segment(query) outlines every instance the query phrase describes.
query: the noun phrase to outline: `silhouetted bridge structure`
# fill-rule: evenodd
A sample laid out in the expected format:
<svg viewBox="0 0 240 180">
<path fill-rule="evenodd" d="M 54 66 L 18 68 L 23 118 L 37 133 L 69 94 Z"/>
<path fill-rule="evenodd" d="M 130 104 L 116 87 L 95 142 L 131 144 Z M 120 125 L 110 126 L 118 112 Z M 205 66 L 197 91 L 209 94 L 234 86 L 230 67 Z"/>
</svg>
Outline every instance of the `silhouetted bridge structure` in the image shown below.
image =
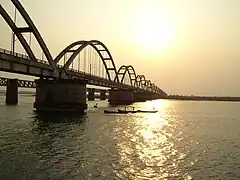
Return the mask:
<svg viewBox="0 0 240 180">
<path fill-rule="evenodd" d="M 25 80 L 21 80 L 17 79 L 17 85 L 18 87 L 27 88 L 36 88 L 36 84 L 35 81 Z M 0 86 L 6 86 L 8 85 L 8 81 L 11 79 L 8 78 L 0 77 Z"/>
<path fill-rule="evenodd" d="M 117 70 L 115 62 L 109 50 L 101 41 L 95 40 L 88 41 L 84 40 L 77 41 L 67 46 L 54 58 L 52 56 L 37 28 L 24 8 L 18 0 L 10 0 L 28 26 L 24 27 L 18 27 L 16 22 L 10 16 L 4 8 L 0 4 L 0 13 L 1 15 L 13 32 L 13 37 L 12 50 L 0 49 L 0 71 L 15 73 L 38 77 L 41 78 L 36 83 L 36 98 L 35 107 L 40 110 L 43 106 L 53 108 L 54 106 L 59 107 L 71 107 L 79 105 L 86 109 L 84 93 L 86 95 L 86 84 L 111 88 L 109 92 L 109 99 L 111 104 L 126 104 L 138 101 L 142 101 L 166 97 L 168 95 L 150 80 L 146 79 L 145 75 L 137 74 L 132 65 L 123 65 Z M 12 104 L 16 103 L 16 90 L 18 85 L 33 85 L 33 82 L 24 81 L 9 80 L 7 88 L 7 97 L 11 97 L 7 103 Z M 31 36 L 32 34 L 42 51 L 43 55 L 41 60 L 38 58 L 31 47 Z M 24 55 L 15 52 L 15 35 L 27 54 Z M 26 33 L 30 33 L 29 43 L 24 35 Z"/>
<path fill-rule="evenodd" d="M 101 100 L 105 100 L 108 96 L 108 90 L 104 89 L 91 88 L 87 88 L 88 94 L 88 99 L 90 100 L 94 100 L 95 98 L 99 98 Z M 24 80 L 16 79 L 17 81 L 17 87 L 24 88 L 34 88 L 32 89 L 36 88 L 36 82 L 34 81 L 28 80 Z M 0 77 L 0 86 L 8 86 L 9 81 L 11 81 L 11 79 L 9 78 Z M 99 94 L 96 94 L 97 93 Z"/>
</svg>

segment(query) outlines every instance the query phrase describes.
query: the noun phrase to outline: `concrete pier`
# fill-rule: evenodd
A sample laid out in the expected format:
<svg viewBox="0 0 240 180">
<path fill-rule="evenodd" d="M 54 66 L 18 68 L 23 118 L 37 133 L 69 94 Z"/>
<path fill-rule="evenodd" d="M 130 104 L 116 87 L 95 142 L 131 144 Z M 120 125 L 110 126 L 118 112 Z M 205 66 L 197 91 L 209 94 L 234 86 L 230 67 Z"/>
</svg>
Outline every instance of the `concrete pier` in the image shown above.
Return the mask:
<svg viewBox="0 0 240 180">
<path fill-rule="evenodd" d="M 109 92 L 109 103 L 112 105 L 125 105 L 132 104 L 134 101 L 134 91 L 129 89 L 111 89 Z"/>
<path fill-rule="evenodd" d="M 38 111 L 47 111 L 68 112 L 72 112 L 85 113 L 83 112 L 87 109 L 86 98 L 86 84 L 87 82 L 83 80 L 73 79 L 75 80 L 68 79 L 52 80 L 48 80 L 40 79 L 35 81 L 36 83 L 36 93 L 34 107 Z"/>
<path fill-rule="evenodd" d="M 166 98 L 167 96 L 166 94 L 162 93 L 163 94 L 159 94 L 152 92 L 134 92 L 134 98 L 135 102 L 142 102 L 150 100 L 154 100 L 162 98 Z"/>
<path fill-rule="evenodd" d="M 106 100 L 106 90 L 101 90 L 100 95 L 100 100 Z"/>
<path fill-rule="evenodd" d="M 96 89 L 92 88 L 88 90 L 88 100 L 93 101 L 94 101 L 95 97 L 95 90 Z"/>
<path fill-rule="evenodd" d="M 17 105 L 18 103 L 18 79 L 8 79 L 6 92 L 6 96 L 5 103 L 8 105 Z"/>
<path fill-rule="evenodd" d="M 146 92 L 134 92 L 134 101 L 137 102 L 144 102 L 148 100 L 150 98 L 148 97 Z"/>
</svg>

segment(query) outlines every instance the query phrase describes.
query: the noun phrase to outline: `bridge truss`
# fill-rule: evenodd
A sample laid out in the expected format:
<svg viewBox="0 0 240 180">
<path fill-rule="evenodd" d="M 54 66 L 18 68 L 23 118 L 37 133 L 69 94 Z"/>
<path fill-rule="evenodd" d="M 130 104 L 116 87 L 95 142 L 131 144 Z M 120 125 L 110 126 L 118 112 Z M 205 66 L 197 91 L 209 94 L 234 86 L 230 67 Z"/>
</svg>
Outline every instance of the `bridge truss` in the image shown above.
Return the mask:
<svg viewBox="0 0 240 180">
<path fill-rule="evenodd" d="M 83 77 L 89 79 L 89 83 L 94 77 L 98 82 L 98 86 L 102 81 L 106 82 L 106 80 L 111 84 L 115 84 L 117 88 L 118 87 L 124 88 L 125 87 L 130 88 L 137 90 L 141 90 L 159 93 L 166 93 L 163 91 L 153 83 L 149 80 L 146 79 L 144 75 L 137 75 L 135 70 L 132 65 L 123 65 L 117 70 L 114 60 L 108 48 L 100 41 L 96 40 L 92 40 L 88 41 L 84 40 L 77 41 L 72 43 L 66 47 L 54 58 L 52 56 L 47 46 L 39 32 L 27 12 L 22 5 L 18 0 L 10 0 L 14 6 L 18 11 L 22 18 L 26 23 L 28 27 L 18 27 L 0 3 L 0 13 L 3 18 L 17 37 L 22 46 L 27 53 L 27 57 L 21 57 L 39 63 L 39 61 L 25 38 L 23 35 L 25 33 L 32 33 L 40 47 L 46 58 L 45 64 L 49 65 L 49 71 L 52 71 L 51 76 L 54 78 L 73 78 L 73 72 L 76 74 L 80 73 L 79 77 Z M 27 86 L 32 87 L 36 85 L 31 81 L 19 81 L 19 87 L 25 87 Z M 124 81 L 127 77 L 126 75 L 127 73 L 130 80 L 129 84 L 125 85 Z M 0 80 L 0 85 L 6 84 L 6 79 L 2 78 Z M 99 73 L 95 73 L 97 68 Z M 108 83 L 103 83 L 101 84 L 105 85 Z M 89 62 L 86 61 L 90 58 Z M 73 69 L 77 67 L 77 70 Z M 114 85 L 110 86 L 114 88 Z M 14 51 L 12 54 L 15 55 Z M 95 69 L 93 73 L 93 68 Z M 78 76 L 74 76 L 76 78 Z M 0 69 L 4 70 L 3 68 Z M 84 72 L 89 71 L 86 73 Z"/>
</svg>

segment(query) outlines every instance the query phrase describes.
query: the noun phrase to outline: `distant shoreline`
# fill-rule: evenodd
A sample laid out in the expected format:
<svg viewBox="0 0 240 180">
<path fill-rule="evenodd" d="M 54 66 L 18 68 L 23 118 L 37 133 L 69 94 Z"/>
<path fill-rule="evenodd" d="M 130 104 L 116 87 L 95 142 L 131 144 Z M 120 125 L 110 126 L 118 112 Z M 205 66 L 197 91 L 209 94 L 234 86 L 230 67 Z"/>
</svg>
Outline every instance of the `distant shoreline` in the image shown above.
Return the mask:
<svg viewBox="0 0 240 180">
<path fill-rule="evenodd" d="M 189 101 L 223 101 L 236 102 L 240 102 L 240 97 L 235 97 L 225 96 L 227 97 L 219 96 L 192 96 L 176 95 L 169 95 L 166 97 L 160 99 L 164 99 L 176 100 Z M 35 96 L 35 92 L 21 91 L 17 93 L 20 95 Z M 4 96 L 6 92 L 4 91 L 0 91 L 0 96 Z"/>
<path fill-rule="evenodd" d="M 166 99 L 178 100 L 191 101 L 227 101 L 236 102 L 240 102 L 240 97 L 232 97 L 228 96 L 224 97 L 218 96 L 188 96 L 174 95 L 170 95 L 165 98 Z"/>
</svg>

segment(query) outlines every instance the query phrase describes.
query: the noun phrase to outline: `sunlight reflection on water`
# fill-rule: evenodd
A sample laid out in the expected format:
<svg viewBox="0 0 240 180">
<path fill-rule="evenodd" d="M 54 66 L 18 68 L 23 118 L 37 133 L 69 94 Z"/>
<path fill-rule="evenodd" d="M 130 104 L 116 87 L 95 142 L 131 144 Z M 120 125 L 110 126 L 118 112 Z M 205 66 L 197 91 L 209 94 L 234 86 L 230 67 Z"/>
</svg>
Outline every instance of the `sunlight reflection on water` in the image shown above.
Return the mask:
<svg viewBox="0 0 240 180">
<path fill-rule="evenodd" d="M 132 104 L 135 108 L 148 110 L 157 109 L 159 113 L 153 114 L 148 113 L 124 114 L 104 114 L 104 109 L 109 108 L 115 110 L 122 107 L 109 107 L 107 101 L 98 101 L 99 108 L 93 108 L 94 102 L 89 102 L 89 109 L 87 114 L 83 116 L 63 117 L 49 114 L 45 116 L 35 114 L 32 110 L 33 97 L 20 97 L 20 104 L 16 106 L 4 106 L 4 96 L 0 102 L 0 179 L 35 179 L 39 180 L 46 179 L 95 179 L 99 180 L 112 179 L 151 179 L 155 180 L 162 179 L 227 179 L 240 179 L 240 157 L 239 148 L 240 122 L 239 103 L 217 102 L 202 102 L 159 100 Z"/>
<path fill-rule="evenodd" d="M 167 130 L 173 126 L 169 126 L 169 121 L 173 121 L 175 119 L 169 120 L 172 118 L 168 116 L 168 109 L 171 108 L 171 102 L 167 101 L 150 101 L 146 103 L 139 103 L 135 105 L 136 108 L 150 110 L 154 109 L 158 110 L 158 113 L 135 114 L 131 116 L 121 117 L 120 116 L 119 121 L 123 121 L 125 128 L 118 139 L 118 148 L 119 154 L 121 158 L 120 164 L 125 167 L 122 173 L 118 173 L 118 177 L 122 178 L 126 177 L 126 174 L 132 174 L 127 178 L 136 179 L 159 179 L 170 177 L 175 177 L 175 178 L 179 176 L 177 169 L 178 160 L 179 161 L 186 155 L 178 152 L 175 148 L 174 143 L 171 138 L 173 135 L 174 131 L 169 131 Z M 191 175 L 187 175 L 183 178 L 187 179 L 191 179 Z M 169 162 L 170 158 L 172 160 Z"/>
</svg>

